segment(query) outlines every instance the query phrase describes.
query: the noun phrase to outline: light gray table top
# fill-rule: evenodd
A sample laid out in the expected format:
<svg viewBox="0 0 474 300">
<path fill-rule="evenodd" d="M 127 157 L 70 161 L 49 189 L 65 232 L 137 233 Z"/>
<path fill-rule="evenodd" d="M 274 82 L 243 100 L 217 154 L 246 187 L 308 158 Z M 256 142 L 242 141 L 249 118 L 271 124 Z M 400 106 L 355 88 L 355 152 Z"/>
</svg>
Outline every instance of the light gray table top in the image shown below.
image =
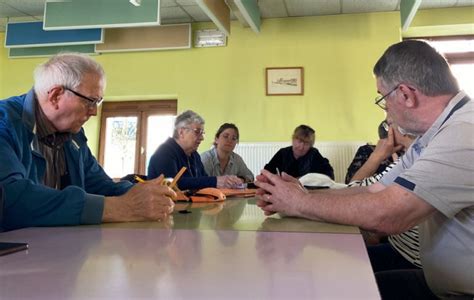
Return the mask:
<svg viewBox="0 0 474 300">
<path fill-rule="evenodd" d="M 92 226 L 77 227 L 32 228 L 0 233 L 0 241 L 29 242 L 29 250 L 0 257 L 0 299 L 32 298 L 37 299 L 260 299 L 380 299 L 361 234 L 346 234 L 256 231 L 171 229 L 144 227 L 129 228 Z"/>
<path fill-rule="evenodd" d="M 262 210 L 256 206 L 254 198 L 230 198 L 224 202 L 210 203 L 187 203 L 179 202 L 176 204 L 172 219 L 167 222 L 150 222 L 106 224 L 101 226 L 117 228 L 163 228 L 186 229 L 215 230 L 260 231 L 301 232 L 336 233 L 355 234 L 360 232 L 357 227 L 319 222 L 298 218 L 281 217 L 277 215 L 269 217 L 265 216 Z"/>
</svg>

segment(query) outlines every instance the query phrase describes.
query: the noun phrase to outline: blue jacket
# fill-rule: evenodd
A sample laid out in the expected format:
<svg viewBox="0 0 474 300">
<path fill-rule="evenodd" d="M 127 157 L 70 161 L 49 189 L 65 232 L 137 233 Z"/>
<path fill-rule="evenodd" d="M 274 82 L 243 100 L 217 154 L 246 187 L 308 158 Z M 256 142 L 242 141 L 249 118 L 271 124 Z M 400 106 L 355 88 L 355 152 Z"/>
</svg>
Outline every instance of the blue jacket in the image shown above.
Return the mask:
<svg viewBox="0 0 474 300">
<path fill-rule="evenodd" d="M 187 168 L 185 172 L 177 184 L 181 190 L 194 189 L 198 189 L 206 187 L 216 187 L 217 181 L 217 177 L 208 176 L 204 169 L 200 156 L 195 150 L 189 158 L 178 143 L 172 138 L 168 138 L 168 140 L 161 145 L 157 149 L 150 159 L 148 169 L 148 178 L 151 179 L 158 177 L 162 173 L 166 178 L 175 176 L 183 166 Z"/>
<path fill-rule="evenodd" d="M 105 173 L 90 151 L 83 129 L 78 133 L 72 135 L 72 139 L 64 144 L 65 156 L 71 184 L 62 190 L 53 189 L 41 184 L 45 172 L 46 162 L 40 153 L 36 151 L 38 143 L 36 133 L 35 108 L 35 98 L 34 91 L 30 90 L 27 94 L 0 101 L 0 185 L 3 190 L 3 196 L 0 200 L 0 229 L 8 230 L 25 227 L 36 226 L 56 226 L 63 225 L 96 224 L 101 223 L 104 203 L 104 196 L 115 196 L 123 194 L 132 186 L 129 182 L 114 183 L 112 179 Z"/>
</svg>

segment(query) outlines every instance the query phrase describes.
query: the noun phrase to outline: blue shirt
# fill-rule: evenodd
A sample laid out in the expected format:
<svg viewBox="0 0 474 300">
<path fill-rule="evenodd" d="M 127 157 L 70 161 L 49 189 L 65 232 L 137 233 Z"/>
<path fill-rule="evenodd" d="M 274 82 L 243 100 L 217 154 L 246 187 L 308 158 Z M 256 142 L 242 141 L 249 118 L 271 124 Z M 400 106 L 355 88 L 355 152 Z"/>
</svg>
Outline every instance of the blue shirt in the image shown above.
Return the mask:
<svg viewBox="0 0 474 300">
<path fill-rule="evenodd" d="M 167 138 L 169 139 L 160 145 L 150 159 L 148 170 L 148 178 L 151 179 L 155 178 L 162 174 L 166 177 L 174 177 L 182 167 L 186 167 L 186 170 L 177 184 L 181 190 L 192 189 L 198 189 L 208 187 L 216 187 L 217 181 L 217 177 L 210 176 L 206 173 L 199 154 L 195 151 L 188 157 L 179 144 L 172 138 Z"/>
<path fill-rule="evenodd" d="M 51 226 L 89 224 L 101 224 L 104 204 L 104 196 L 117 196 L 125 193 L 132 185 L 128 182 L 115 183 L 103 170 L 90 151 L 83 129 L 64 144 L 64 150 L 67 168 L 70 178 L 70 185 L 61 190 L 52 189 L 42 184 L 45 172 L 46 163 L 44 157 L 37 151 L 38 141 L 36 134 L 35 105 L 35 92 L 31 90 L 26 94 L 0 101 L 0 185 L 3 190 L 3 199 L 0 198 L 0 206 L 3 210 L 3 219 L 0 223 L 0 229 L 8 230 L 33 226 Z"/>
</svg>

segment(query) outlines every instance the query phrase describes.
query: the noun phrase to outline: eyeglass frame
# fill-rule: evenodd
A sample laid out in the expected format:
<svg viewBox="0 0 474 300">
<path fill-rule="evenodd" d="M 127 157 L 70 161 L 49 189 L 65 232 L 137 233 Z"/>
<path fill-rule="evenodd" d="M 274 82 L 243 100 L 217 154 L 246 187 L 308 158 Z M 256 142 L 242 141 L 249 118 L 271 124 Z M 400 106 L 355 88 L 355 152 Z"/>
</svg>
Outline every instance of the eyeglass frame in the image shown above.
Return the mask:
<svg viewBox="0 0 474 300">
<path fill-rule="evenodd" d="M 204 136 L 206 134 L 204 130 L 205 129 L 199 128 L 183 127 L 182 128 L 193 131 L 193 132 L 197 137 Z"/>
<path fill-rule="evenodd" d="M 381 95 L 375 98 L 375 104 L 379 106 L 382 109 L 386 111 L 386 101 L 382 102 L 385 104 L 381 104 L 379 103 L 387 98 L 390 94 L 398 89 L 401 85 L 402 84 L 399 84 L 389 92 L 383 96 Z M 415 92 L 416 90 L 415 88 L 408 86 L 407 86 L 410 91 Z"/>
<path fill-rule="evenodd" d="M 375 98 L 375 104 L 381 108 L 381 109 L 386 110 L 386 97 L 388 97 L 388 96 L 399 88 L 400 84 L 399 84 L 395 86 L 391 91 L 384 95 L 380 95 Z M 382 103 L 380 102 L 385 101 Z"/>
<path fill-rule="evenodd" d="M 104 99 L 103 97 L 96 99 L 89 97 L 86 96 L 70 88 L 63 86 L 64 89 L 85 100 L 87 100 L 88 107 L 92 108 L 97 107 L 101 105 Z"/>
</svg>

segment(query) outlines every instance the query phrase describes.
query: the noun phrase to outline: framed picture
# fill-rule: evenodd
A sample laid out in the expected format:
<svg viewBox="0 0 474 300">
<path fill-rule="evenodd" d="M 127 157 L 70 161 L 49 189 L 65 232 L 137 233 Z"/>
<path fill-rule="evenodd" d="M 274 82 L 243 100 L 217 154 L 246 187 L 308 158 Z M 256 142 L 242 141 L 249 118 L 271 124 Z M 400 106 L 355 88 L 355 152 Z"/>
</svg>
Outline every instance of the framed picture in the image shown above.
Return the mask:
<svg viewBox="0 0 474 300">
<path fill-rule="evenodd" d="M 304 86 L 303 67 L 273 67 L 271 68 L 266 68 L 266 96 L 279 95 L 304 95 Z"/>
</svg>

